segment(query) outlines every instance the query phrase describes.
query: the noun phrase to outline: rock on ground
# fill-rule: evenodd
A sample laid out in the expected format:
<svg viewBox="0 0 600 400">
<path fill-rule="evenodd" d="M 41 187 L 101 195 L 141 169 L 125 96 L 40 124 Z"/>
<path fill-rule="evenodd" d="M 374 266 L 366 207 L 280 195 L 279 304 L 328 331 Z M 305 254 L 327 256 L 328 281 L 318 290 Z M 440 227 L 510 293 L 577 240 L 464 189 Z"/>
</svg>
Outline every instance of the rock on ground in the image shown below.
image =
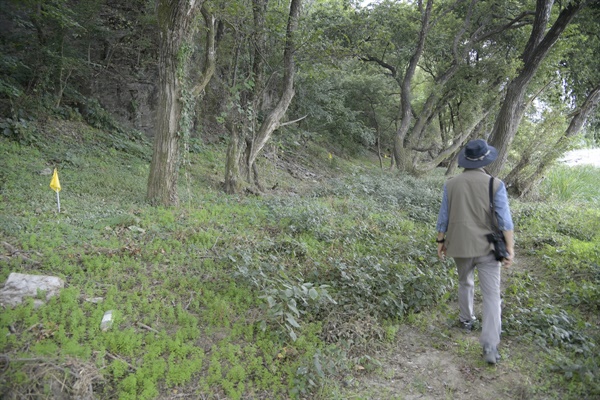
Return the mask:
<svg viewBox="0 0 600 400">
<path fill-rule="evenodd" d="M 23 302 L 26 297 L 31 297 L 35 298 L 34 303 L 37 308 L 45 302 L 41 299 L 37 298 L 40 291 L 44 292 L 46 301 L 53 296 L 57 295 L 64 286 L 64 281 L 58 277 L 41 275 L 36 275 L 16 273 L 11 273 L 0 292 L 0 305 L 13 307 Z"/>
</svg>

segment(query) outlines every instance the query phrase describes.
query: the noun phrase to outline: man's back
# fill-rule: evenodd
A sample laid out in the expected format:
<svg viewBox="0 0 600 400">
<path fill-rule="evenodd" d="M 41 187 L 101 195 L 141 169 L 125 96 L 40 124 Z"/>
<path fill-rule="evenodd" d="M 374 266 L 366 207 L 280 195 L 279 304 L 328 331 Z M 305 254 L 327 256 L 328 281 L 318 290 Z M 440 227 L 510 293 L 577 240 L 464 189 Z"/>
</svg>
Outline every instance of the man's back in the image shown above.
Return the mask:
<svg viewBox="0 0 600 400">
<path fill-rule="evenodd" d="M 476 257 L 485 255 L 494 250 L 484 235 L 491 233 L 491 213 L 489 205 L 489 182 L 490 176 L 482 169 L 466 169 L 463 173 L 449 180 L 446 185 L 447 189 L 449 215 L 446 247 L 448 256 L 455 257 Z M 499 183 L 496 179 L 494 185 L 494 191 L 498 189 Z"/>
</svg>

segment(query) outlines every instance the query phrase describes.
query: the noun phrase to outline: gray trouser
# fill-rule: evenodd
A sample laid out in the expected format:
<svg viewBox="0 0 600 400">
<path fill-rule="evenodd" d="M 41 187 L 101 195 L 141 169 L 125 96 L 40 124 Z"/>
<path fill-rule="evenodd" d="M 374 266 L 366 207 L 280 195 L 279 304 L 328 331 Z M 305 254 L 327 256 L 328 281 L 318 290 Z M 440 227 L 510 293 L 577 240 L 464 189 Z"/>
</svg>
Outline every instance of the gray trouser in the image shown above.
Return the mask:
<svg viewBox="0 0 600 400">
<path fill-rule="evenodd" d="M 500 262 L 496 261 L 493 252 L 487 255 L 473 258 L 454 258 L 458 270 L 459 280 L 459 306 L 460 312 L 459 317 L 461 321 L 468 321 L 475 318 L 473 308 L 474 286 L 474 269 L 477 268 L 478 274 L 483 300 L 482 332 L 479 340 L 482 345 L 488 344 L 496 347 L 500 343 L 501 323 L 501 307 L 500 286 L 501 266 Z"/>
</svg>

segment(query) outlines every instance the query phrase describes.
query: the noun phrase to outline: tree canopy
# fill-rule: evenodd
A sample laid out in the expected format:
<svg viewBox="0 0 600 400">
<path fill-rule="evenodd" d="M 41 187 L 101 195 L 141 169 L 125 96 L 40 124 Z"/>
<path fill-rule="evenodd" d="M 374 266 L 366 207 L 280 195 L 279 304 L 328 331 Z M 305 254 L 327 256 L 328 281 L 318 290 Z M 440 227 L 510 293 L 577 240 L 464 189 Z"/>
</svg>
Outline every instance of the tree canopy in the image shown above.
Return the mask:
<svg viewBox="0 0 600 400">
<path fill-rule="evenodd" d="M 282 133 L 301 141 L 311 140 L 335 143 L 331 151 L 349 154 L 375 151 L 381 163 L 388 158 L 398 169 L 419 174 L 440 166 L 449 166 L 461 146 L 472 137 L 488 138 L 502 153 L 493 173 L 502 175 L 525 173 L 518 165 L 544 159 L 540 166 L 557 157 L 582 130 L 590 141 L 598 140 L 598 105 L 599 6 L 597 1 L 579 0 L 557 3 L 548 0 L 524 1 L 436 0 L 359 2 L 347 0 L 312 0 L 300 5 L 293 2 L 207 0 L 187 3 L 189 20 L 173 21 L 171 28 L 165 29 L 165 11 L 171 2 L 90 0 L 83 2 L 32 0 L 2 2 L 2 45 L 0 85 L 0 113 L 18 125 L 20 119 L 35 118 L 30 99 L 42 98 L 46 112 L 78 113 L 95 124 L 107 123 L 99 110 L 101 106 L 126 125 L 155 138 L 155 151 L 148 197 L 164 205 L 175 201 L 179 148 L 195 136 L 224 135 L 239 146 L 228 154 L 231 162 L 225 177 L 230 191 L 236 191 L 240 179 L 262 191 L 256 159 L 273 134 Z M 520 143 L 538 140 L 558 151 L 534 156 L 511 146 L 514 140 Z M 549 144 L 530 126 L 551 115 L 561 115 L 567 129 L 551 123 L 544 137 L 557 139 Z M 158 164 L 160 136 L 171 136 L 173 154 Z M 165 76 L 171 76 L 173 110 L 164 104 Z M 166 38 L 171 34 L 170 49 L 165 57 Z M 163 194 L 151 190 L 168 187 Z"/>
</svg>

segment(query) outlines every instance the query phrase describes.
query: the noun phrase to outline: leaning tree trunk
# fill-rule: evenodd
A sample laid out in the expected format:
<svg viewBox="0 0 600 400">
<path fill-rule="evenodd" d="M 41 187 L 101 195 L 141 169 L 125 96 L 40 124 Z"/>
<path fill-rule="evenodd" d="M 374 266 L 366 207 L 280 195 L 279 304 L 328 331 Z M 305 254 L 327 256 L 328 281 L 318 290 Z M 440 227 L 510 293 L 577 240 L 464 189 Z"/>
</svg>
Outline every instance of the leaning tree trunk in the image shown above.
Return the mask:
<svg viewBox="0 0 600 400">
<path fill-rule="evenodd" d="M 542 62 L 567 26 L 579 11 L 587 4 L 589 0 L 575 0 L 569 3 L 560 13 L 557 19 L 548 32 L 544 35 L 554 0 L 537 0 L 536 13 L 530 37 L 522 56 L 523 67 L 518 75 L 509 83 L 504 102 L 496 118 L 490 139 L 490 144 L 498 149 L 498 156 L 496 161 L 489 166 L 489 170 L 492 175 L 498 175 L 506 162 L 509 149 L 525 111 L 525 104 L 524 99 L 527 88 Z"/>
<path fill-rule="evenodd" d="M 453 156 L 451 160 L 449 161 L 448 166 L 445 173 L 445 176 L 453 176 L 458 166 L 458 156 L 459 152 L 456 152 Z"/>
<path fill-rule="evenodd" d="M 250 174 L 247 178 L 247 183 L 253 185 L 252 179 L 250 175 L 254 175 L 254 184 L 259 188 L 258 179 L 258 173 L 255 163 L 259 154 L 270 139 L 274 131 L 282 125 L 281 120 L 285 114 L 294 96 L 295 92 L 293 87 L 295 70 L 294 55 L 295 50 L 294 41 L 294 35 L 297 28 L 299 12 L 300 12 L 301 0 L 291 0 L 286 36 L 286 40 L 284 52 L 284 66 L 283 87 L 281 96 L 277 104 L 267 115 L 255 135 L 252 139 L 247 148 L 248 151 L 245 157 L 241 157 L 240 161 L 244 162 L 243 169 Z M 240 179 L 239 172 L 242 168 L 237 168 L 237 170 L 229 170 L 233 165 L 234 160 L 229 160 L 229 157 L 239 154 L 231 150 L 228 154 L 227 167 L 225 179 L 225 190 L 229 193 L 240 190 L 240 184 L 238 183 Z M 237 182 L 235 184 L 229 180 Z"/>
<path fill-rule="evenodd" d="M 485 121 L 489 115 L 490 111 L 487 111 L 478 116 L 467 128 L 454 139 L 452 144 L 438 152 L 438 154 L 430 161 L 422 163 L 414 170 L 422 174 L 426 173 L 434 169 L 442 162 L 452 156 L 456 157 L 460 148 L 468 139 L 476 136 L 483 128 Z M 450 174 L 448 170 L 446 174 Z"/>
<path fill-rule="evenodd" d="M 521 197 L 525 196 L 529 193 L 536 183 L 540 181 L 544 173 L 548 168 L 566 149 L 569 144 L 571 138 L 580 132 L 588 117 L 596 110 L 600 100 L 600 85 L 596 85 L 588 95 L 582 106 L 573 116 L 567 129 L 554 146 L 551 146 L 545 153 L 534 172 L 526 178 L 521 177 L 519 173 L 523 169 L 524 165 L 528 160 L 525 156 L 519 164 L 507 177 L 505 181 L 508 186 Z"/>
<path fill-rule="evenodd" d="M 297 29 L 301 0 L 291 0 L 290 9 L 286 34 L 286 41 L 284 53 L 284 67 L 283 90 L 279 101 L 273 110 L 267 116 L 261 125 L 258 131 L 251 150 L 248 161 L 248 167 L 253 166 L 258 155 L 271 137 L 273 132 L 280 126 L 281 120 L 286 112 L 294 96 L 295 92 L 293 88 L 295 71 L 294 55 L 295 51 L 294 34 Z"/>
</svg>

